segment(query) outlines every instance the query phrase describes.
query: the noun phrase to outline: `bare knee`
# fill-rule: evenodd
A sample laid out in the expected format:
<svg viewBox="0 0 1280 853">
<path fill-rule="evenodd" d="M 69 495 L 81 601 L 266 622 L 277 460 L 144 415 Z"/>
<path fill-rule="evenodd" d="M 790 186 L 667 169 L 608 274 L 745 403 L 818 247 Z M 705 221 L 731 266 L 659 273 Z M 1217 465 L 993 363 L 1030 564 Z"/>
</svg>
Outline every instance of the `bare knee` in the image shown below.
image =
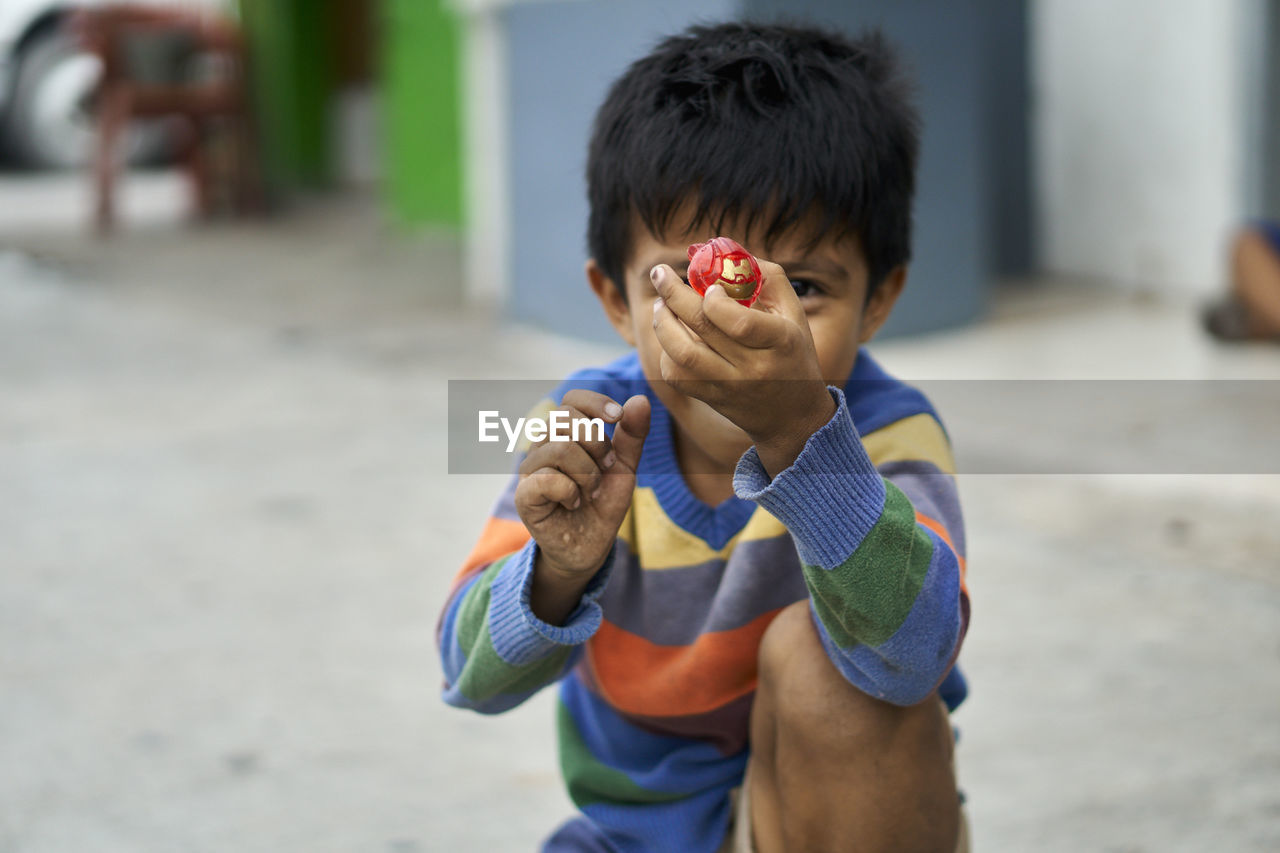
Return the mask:
<svg viewBox="0 0 1280 853">
<path fill-rule="evenodd" d="M 763 853 L 775 850 L 954 850 L 959 811 L 951 760 L 952 738 L 947 712 L 935 695 L 917 706 L 900 707 L 872 698 L 848 682 L 827 657 L 805 601 L 784 609 L 769 627 L 760 648 L 758 701 L 752 717 L 753 807 L 756 811 L 757 844 Z"/>
<path fill-rule="evenodd" d="M 821 653 L 821 644 L 811 620 L 808 601 L 803 600 L 785 607 L 768 626 L 762 638 L 758 654 L 758 666 L 762 689 L 769 689 L 790 670 L 796 653 L 811 646 Z"/>
<path fill-rule="evenodd" d="M 786 607 L 770 625 L 762 639 L 759 655 L 759 693 L 765 695 L 765 704 L 784 725 L 795 730 L 796 737 L 811 737 L 824 745 L 834 740 L 856 745 L 862 740 L 869 749 L 882 744 L 888 731 L 901 725 L 904 717 L 911 716 L 910 710 L 875 699 L 853 685 L 840 673 L 825 651 L 806 600 Z"/>
</svg>

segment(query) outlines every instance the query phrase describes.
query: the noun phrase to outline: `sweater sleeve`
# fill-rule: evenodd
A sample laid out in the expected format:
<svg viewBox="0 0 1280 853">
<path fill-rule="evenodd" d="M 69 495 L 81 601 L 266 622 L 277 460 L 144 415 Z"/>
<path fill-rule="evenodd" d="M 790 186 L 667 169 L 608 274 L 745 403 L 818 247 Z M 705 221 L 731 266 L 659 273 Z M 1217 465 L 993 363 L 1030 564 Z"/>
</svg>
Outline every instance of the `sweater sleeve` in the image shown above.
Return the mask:
<svg viewBox="0 0 1280 853">
<path fill-rule="evenodd" d="M 754 500 L 786 525 L 795 543 L 808 589 L 815 624 L 826 652 L 845 678 L 868 694 L 901 706 L 922 701 L 939 686 L 953 665 L 967 627 L 969 606 L 962 575 L 963 559 L 953 543 L 961 536 L 921 509 L 956 507 L 954 480 L 924 460 L 897 459 L 885 470 L 898 473 L 912 497 L 874 466 L 855 427 L 842 391 L 829 387 L 838 409 L 832 419 L 811 437 L 793 465 L 771 480 L 753 448 L 743 455 L 735 473 L 735 491 L 741 498 Z"/>
<path fill-rule="evenodd" d="M 545 623 L 531 612 L 530 598 L 537 545 L 515 514 L 512 499 L 517 478 L 513 477 L 487 524 L 474 551 L 458 574 L 438 624 L 437 639 L 445 677 L 443 696 L 445 703 L 486 713 L 498 713 L 516 706 L 545 686 L 559 679 L 575 664 L 584 643 L 599 627 L 603 616 L 598 600 L 615 560 L 613 550 L 587 587 L 580 601 L 561 627 Z"/>
</svg>

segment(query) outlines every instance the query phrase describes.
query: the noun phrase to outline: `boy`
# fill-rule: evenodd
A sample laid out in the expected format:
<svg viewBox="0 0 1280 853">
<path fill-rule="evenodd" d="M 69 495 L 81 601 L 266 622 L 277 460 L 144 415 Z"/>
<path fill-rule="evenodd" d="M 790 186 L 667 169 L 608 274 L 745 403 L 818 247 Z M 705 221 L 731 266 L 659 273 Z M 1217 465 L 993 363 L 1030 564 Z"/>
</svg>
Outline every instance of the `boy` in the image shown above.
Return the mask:
<svg viewBox="0 0 1280 853">
<path fill-rule="evenodd" d="M 860 347 L 883 323 L 905 283 L 918 130 L 893 55 L 878 34 L 852 41 L 809 29 L 733 24 L 695 28 L 663 42 L 616 81 L 598 114 L 589 153 L 588 282 L 618 334 L 635 350 L 611 365 L 571 376 L 552 396 L 572 417 L 603 418 L 611 427 L 605 440 L 536 443 L 524 458 L 457 581 L 440 623 L 446 702 L 487 712 L 503 711 L 560 678 L 559 741 L 565 784 L 582 813 L 547 840 L 544 850 L 699 851 L 953 850 L 966 846 L 952 766 L 949 715 L 967 691 L 954 662 L 967 626 L 963 533 L 946 437 L 926 399 L 884 374 Z M 760 259 L 765 281 L 758 303 L 745 308 L 713 285 L 702 299 L 680 279 L 689 245 L 718 234 L 733 237 Z"/>
</svg>

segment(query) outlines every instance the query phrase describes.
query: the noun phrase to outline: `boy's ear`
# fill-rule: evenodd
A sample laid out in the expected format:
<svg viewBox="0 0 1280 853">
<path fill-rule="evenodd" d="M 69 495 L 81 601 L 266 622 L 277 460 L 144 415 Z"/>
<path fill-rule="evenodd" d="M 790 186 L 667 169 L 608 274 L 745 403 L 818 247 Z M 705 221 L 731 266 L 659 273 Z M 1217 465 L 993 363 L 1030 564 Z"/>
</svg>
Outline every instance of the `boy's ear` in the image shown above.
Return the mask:
<svg viewBox="0 0 1280 853">
<path fill-rule="evenodd" d="M 877 287 L 864 307 L 863 311 L 859 344 L 865 344 L 873 338 L 890 314 L 905 285 L 908 271 L 906 265 L 899 265 L 892 270 Z"/>
<path fill-rule="evenodd" d="M 636 343 L 631 321 L 630 309 L 622 290 L 607 276 L 594 259 L 588 259 L 585 268 L 586 276 L 592 290 L 600 302 L 609 321 L 621 338 L 630 346 L 634 347 Z"/>
</svg>

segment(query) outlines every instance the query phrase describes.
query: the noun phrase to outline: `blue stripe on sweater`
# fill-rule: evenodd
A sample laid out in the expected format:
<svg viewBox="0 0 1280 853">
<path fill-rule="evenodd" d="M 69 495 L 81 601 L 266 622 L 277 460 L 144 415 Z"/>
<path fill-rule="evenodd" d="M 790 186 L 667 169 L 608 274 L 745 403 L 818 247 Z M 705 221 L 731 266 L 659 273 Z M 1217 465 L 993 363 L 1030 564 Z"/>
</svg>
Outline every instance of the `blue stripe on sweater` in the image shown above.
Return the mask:
<svg viewBox="0 0 1280 853">
<path fill-rule="evenodd" d="M 740 782 L 746 760 L 746 754 L 726 757 L 712 743 L 650 732 L 627 721 L 583 684 L 576 673 L 562 682 L 560 697 L 590 752 L 603 763 L 622 772 L 637 785 L 649 791 L 676 794 L 719 788 Z"/>
</svg>

